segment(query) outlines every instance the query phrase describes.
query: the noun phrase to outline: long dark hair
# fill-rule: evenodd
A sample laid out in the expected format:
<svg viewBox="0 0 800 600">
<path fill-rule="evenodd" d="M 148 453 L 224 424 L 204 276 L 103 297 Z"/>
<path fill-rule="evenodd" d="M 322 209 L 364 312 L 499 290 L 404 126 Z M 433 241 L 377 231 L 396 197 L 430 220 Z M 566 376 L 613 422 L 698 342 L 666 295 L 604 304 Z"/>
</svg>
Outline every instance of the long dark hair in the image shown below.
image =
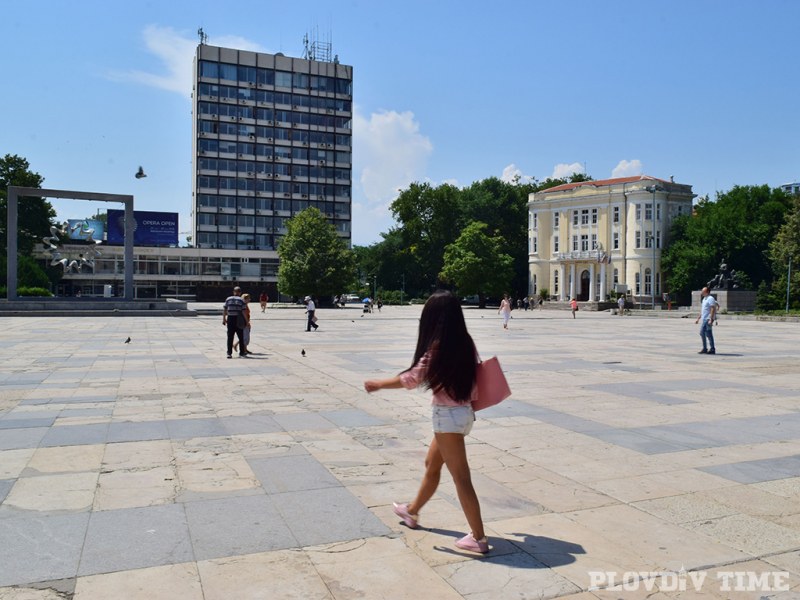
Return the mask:
<svg viewBox="0 0 800 600">
<path fill-rule="evenodd" d="M 412 368 L 427 352 L 429 356 L 425 385 L 436 393 L 442 391 L 455 400 L 464 403 L 469 401 L 476 377 L 476 347 L 467 329 L 459 299 L 449 291 L 438 291 L 429 297 L 423 309 L 420 320 L 418 339 L 413 361 Z"/>
</svg>

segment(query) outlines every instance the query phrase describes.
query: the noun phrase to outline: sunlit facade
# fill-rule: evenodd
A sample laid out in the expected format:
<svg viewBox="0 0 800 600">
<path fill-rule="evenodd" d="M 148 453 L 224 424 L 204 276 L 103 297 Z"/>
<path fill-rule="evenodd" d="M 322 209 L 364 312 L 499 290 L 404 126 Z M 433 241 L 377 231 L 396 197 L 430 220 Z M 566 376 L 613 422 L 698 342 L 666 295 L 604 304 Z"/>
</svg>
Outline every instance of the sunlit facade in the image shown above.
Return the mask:
<svg viewBox="0 0 800 600">
<path fill-rule="evenodd" d="M 661 268 L 661 253 L 666 244 L 672 219 L 679 215 L 691 214 L 694 195 L 690 186 L 645 176 L 629 177 L 567 184 L 531 194 L 528 202 L 529 218 L 529 293 L 536 296 L 545 288 L 550 298 L 565 301 L 573 297 L 583 301 L 604 301 L 614 292 L 624 292 L 632 296 L 633 301 L 642 303 L 661 302 L 663 290 Z"/>
</svg>

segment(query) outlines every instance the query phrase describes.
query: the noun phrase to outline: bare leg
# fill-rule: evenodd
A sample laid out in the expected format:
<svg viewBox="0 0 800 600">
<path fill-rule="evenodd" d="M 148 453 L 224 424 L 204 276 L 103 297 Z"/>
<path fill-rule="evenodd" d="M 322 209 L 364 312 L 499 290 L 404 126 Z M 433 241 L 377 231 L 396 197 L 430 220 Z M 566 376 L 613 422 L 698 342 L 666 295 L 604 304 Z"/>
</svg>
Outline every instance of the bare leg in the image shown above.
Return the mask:
<svg viewBox="0 0 800 600">
<path fill-rule="evenodd" d="M 463 511 L 470 527 L 473 537 L 478 541 L 485 536 L 479 501 L 471 481 L 470 470 L 467 459 L 463 434 L 454 433 L 435 433 L 435 438 L 438 446 L 439 452 L 453 479 Z"/>
<path fill-rule="evenodd" d="M 407 506 L 410 514 L 414 515 L 418 515 L 423 506 L 428 502 L 435 492 L 438 486 L 440 480 L 441 470 L 444 463 L 435 437 L 434 437 L 429 448 L 425 463 L 426 468 L 424 476 L 415 500 Z"/>
</svg>

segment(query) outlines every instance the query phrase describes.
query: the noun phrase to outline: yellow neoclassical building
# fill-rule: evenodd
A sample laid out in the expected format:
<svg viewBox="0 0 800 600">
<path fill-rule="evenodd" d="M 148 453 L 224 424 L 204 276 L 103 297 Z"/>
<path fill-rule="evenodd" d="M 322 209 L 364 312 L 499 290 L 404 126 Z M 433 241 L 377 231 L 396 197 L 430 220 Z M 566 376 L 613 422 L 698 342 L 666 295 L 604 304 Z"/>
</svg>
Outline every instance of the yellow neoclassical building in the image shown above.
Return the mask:
<svg viewBox="0 0 800 600">
<path fill-rule="evenodd" d="M 529 294 L 534 295 L 547 288 L 549 297 L 564 301 L 575 298 L 580 301 L 603 301 L 614 291 L 627 293 L 633 302 L 645 304 L 660 303 L 663 289 L 660 264 L 662 248 L 666 245 L 672 219 L 679 215 L 691 214 L 694 195 L 690 186 L 643 175 L 639 176 L 566 184 L 531 194 L 529 198 Z"/>
</svg>

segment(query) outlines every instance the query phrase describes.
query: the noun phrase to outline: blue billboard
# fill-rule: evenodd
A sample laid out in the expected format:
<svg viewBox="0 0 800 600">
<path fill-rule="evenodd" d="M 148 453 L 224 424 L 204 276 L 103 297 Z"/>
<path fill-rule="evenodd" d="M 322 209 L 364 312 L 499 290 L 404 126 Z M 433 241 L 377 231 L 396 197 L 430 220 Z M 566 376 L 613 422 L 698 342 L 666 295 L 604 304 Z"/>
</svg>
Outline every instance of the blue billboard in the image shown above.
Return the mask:
<svg viewBox="0 0 800 600">
<path fill-rule="evenodd" d="M 134 246 L 177 246 L 179 233 L 178 224 L 179 214 L 175 213 L 143 211 L 134 211 Z M 107 211 L 108 220 L 107 231 L 107 243 L 114 245 L 123 245 L 125 228 L 124 219 L 125 211 L 112 209 Z"/>
</svg>

